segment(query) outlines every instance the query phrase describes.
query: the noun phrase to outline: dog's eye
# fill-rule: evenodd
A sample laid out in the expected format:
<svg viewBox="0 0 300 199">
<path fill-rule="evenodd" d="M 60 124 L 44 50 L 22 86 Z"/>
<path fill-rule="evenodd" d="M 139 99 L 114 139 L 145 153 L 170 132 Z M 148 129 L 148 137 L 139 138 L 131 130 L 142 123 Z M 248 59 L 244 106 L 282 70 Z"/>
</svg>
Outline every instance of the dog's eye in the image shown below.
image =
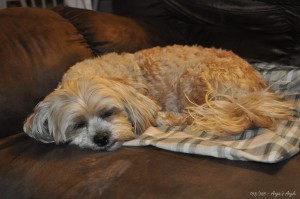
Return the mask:
<svg viewBox="0 0 300 199">
<path fill-rule="evenodd" d="M 116 108 L 112 108 L 112 109 L 105 111 L 101 113 L 100 112 L 100 117 L 104 119 L 109 117 L 113 115 L 117 112 L 117 109 Z"/>
<path fill-rule="evenodd" d="M 88 125 L 84 122 L 79 122 L 75 124 L 73 128 L 76 129 L 80 129 L 85 127 Z"/>
</svg>

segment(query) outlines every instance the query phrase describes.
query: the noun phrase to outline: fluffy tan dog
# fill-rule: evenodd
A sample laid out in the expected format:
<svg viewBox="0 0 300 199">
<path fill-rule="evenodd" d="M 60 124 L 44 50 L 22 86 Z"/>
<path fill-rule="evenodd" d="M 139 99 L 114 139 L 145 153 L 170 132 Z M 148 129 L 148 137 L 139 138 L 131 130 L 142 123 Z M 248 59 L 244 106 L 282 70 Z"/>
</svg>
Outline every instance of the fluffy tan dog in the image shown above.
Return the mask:
<svg viewBox="0 0 300 199">
<path fill-rule="evenodd" d="M 120 147 L 123 141 L 131 139 L 145 131 L 149 126 L 164 125 L 182 125 L 191 124 L 197 129 L 212 133 L 224 135 L 240 133 L 246 129 L 255 127 L 276 128 L 276 121 L 291 119 L 294 114 L 290 103 L 280 101 L 276 94 L 270 91 L 267 84 L 259 73 L 250 66 L 247 62 L 231 52 L 222 50 L 197 46 L 183 46 L 176 45 L 163 48 L 159 47 L 143 50 L 132 54 L 126 53 L 120 54 L 112 53 L 96 58 L 83 61 L 71 67 L 64 76 L 60 86 L 36 106 L 33 114 L 29 116 L 24 125 L 24 131 L 32 137 L 44 142 L 69 142 L 83 148 L 90 148 L 96 150 L 114 150 Z"/>
</svg>

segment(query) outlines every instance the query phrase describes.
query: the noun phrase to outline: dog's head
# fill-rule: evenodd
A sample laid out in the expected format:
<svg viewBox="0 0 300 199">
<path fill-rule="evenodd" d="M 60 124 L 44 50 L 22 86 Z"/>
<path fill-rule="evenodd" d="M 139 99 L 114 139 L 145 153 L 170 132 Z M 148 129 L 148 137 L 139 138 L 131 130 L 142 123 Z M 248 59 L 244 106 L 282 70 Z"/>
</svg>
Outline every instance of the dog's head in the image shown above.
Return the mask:
<svg viewBox="0 0 300 199">
<path fill-rule="evenodd" d="M 152 125 L 156 125 L 155 118 L 159 108 L 153 101 L 141 93 L 130 84 L 120 80 L 101 78 L 93 76 L 87 76 L 66 82 L 60 87 L 50 94 L 36 106 L 34 112 L 26 120 L 24 126 L 24 131 L 30 136 L 40 141 L 48 143 L 51 142 L 61 143 L 68 142 L 71 144 L 77 145 L 82 148 L 88 148 L 96 150 L 105 150 L 112 151 L 120 147 L 124 141 L 132 139 L 137 135 L 141 134 L 145 129 Z"/>
</svg>

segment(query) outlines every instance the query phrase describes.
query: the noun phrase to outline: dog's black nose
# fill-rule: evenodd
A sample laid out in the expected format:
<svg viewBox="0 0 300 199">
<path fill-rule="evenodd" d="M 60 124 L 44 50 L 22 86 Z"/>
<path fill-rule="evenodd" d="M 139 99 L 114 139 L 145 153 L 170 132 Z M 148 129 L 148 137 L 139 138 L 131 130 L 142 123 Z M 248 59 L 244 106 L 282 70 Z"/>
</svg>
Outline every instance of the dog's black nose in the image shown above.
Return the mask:
<svg viewBox="0 0 300 199">
<path fill-rule="evenodd" d="M 95 135 L 93 139 L 94 143 L 98 145 L 100 147 L 106 146 L 109 142 L 109 134 L 105 133 L 100 133 L 102 134 Z"/>
</svg>

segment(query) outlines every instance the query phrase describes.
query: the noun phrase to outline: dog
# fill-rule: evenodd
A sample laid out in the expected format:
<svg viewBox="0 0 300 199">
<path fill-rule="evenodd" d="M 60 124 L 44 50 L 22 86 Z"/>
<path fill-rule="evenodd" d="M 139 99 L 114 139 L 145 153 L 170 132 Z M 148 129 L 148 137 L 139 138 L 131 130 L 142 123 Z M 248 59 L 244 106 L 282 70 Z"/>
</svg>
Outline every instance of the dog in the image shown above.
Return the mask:
<svg viewBox="0 0 300 199">
<path fill-rule="evenodd" d="M 88 59 L 74 65 L 65 73 L 59 86 L 35 107 L 34 111 L 26 120 L 24 124 L 24 132 L 30 136 L 42 142 L 68 143 L 81 147 L 101 151 L 113 151 L 121 147 L 123 142 L 132 139 L 141 134 L 150 126 L 166 126 L 189 125 L 194 128 L 218 135 L 231 135 L 240 133 L 249 128 L 260 127 L 274 129 L 278 121 L 291 119 L 295 113 L 291 102 L 283 101 L 273 92 L 260 74 L 249 63 L 232 52 L 213 48 L 206 48 L 199 46 L 188 46 L 175 45 L 163 47 L 156 47 L 139 51 L 135 53 L 111 53 L 92 59 Z"/>
</svg>

